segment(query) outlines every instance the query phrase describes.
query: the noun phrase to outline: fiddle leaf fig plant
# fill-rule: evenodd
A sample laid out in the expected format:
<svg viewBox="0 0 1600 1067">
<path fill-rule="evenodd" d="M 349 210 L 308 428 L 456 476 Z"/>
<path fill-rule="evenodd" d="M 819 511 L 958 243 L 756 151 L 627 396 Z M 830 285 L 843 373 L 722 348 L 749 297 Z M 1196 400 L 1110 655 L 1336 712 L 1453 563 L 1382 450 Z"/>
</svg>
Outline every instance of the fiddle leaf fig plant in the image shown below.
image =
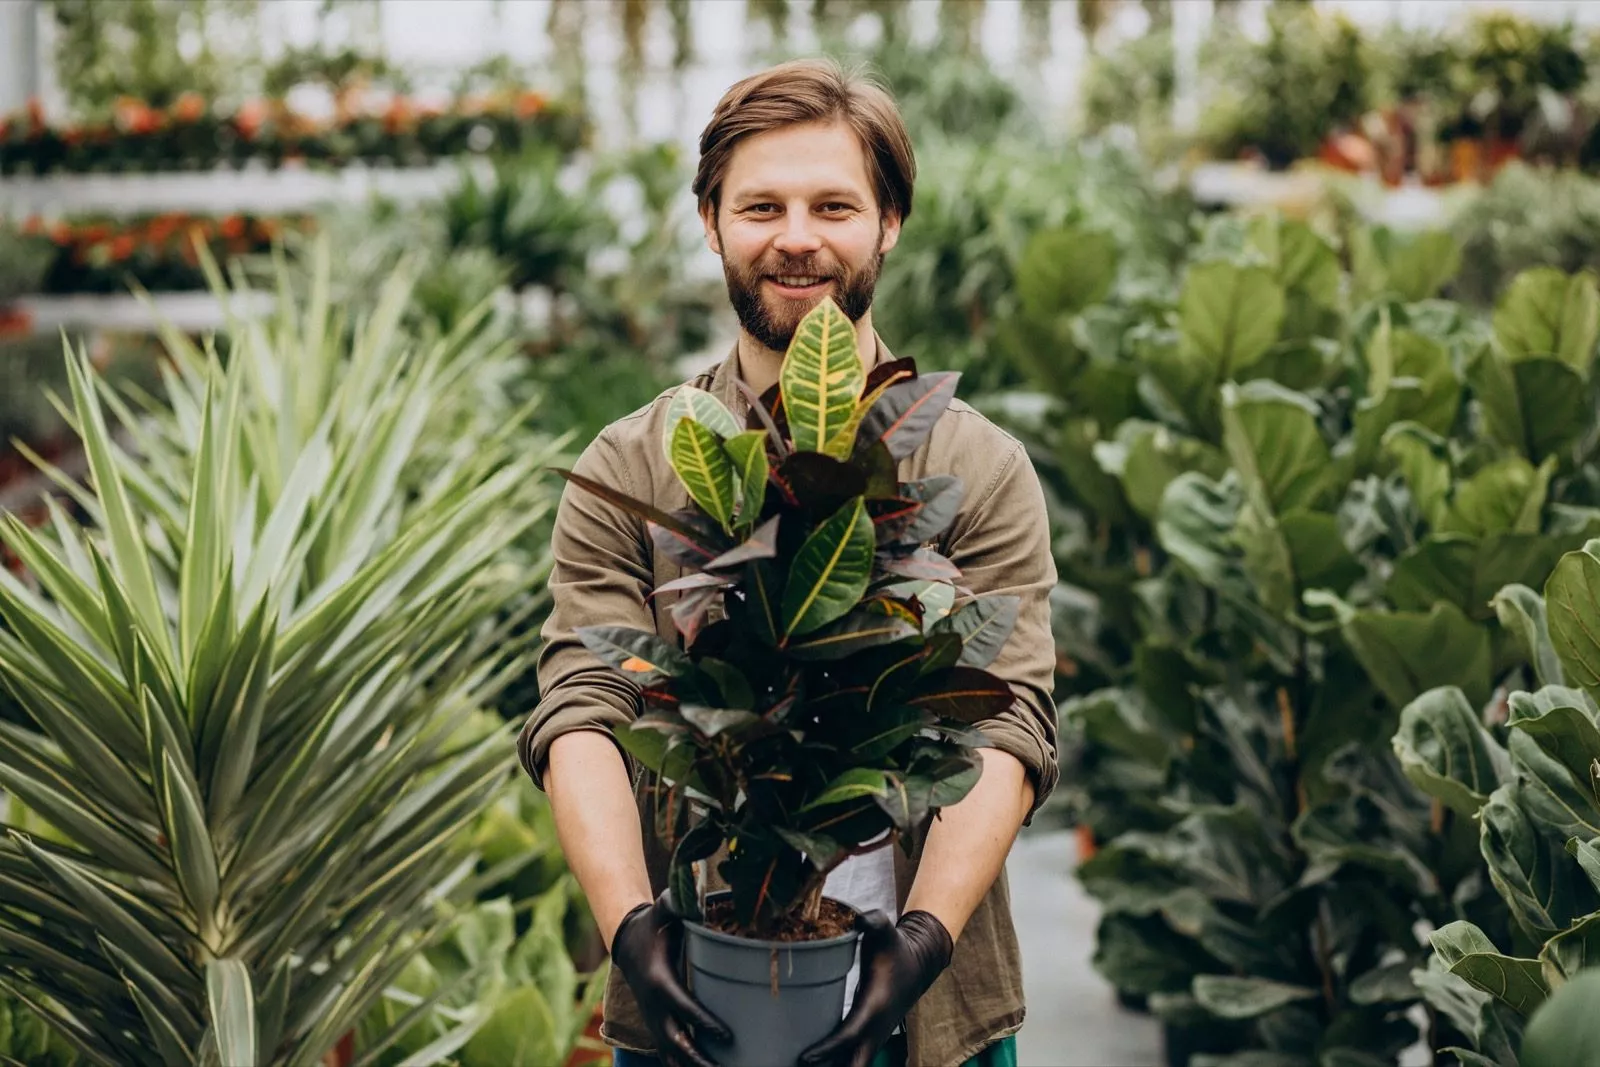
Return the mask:
<svg viewBox="0 0 1600 1067">
<path fill-rule="evenodd" d="M 932 813 L 963 798 L 981 774 L 979 722 L 1010 706 L 1010 685 L 984 669 L 997 656 L 1018 616 L 1017 597 L 969 595 L 951 561 L 931 546 L 953 521 L 961 499 L 961 482 L 947 474 L 901 482 L 895 464 L 925 441 L 954 394 L 957 374 L 919 375 L 911 359 L 863 369 L 853 326 L 835 304 L 825 300 L 800 323 L 775 387 L 759 398 L 746 387 L 747 427 L 712 394 L 684 386 L 670 402 L 664 447 L 692 506 L 670 514 L 565 470 L 563 477 L 644 519 L 656 548 L 685 569 L 651 595 L 680 594 L 671 611 L 684 647 L 654 633 L 621 626 L 585 627 L 579 635 L 594 655 L 640 686 L 644 710 L 617 738 L 623 747 L 660 779 L 661 835 L 673 850 L 671 881 L 676 905 L 693 919 L 704 913 L 693 865 L 727 849 L 717 871 L 732 891 L 731 929 L 748 937 L 809 928 L 821 915 L 824 879 L 847 857 L 898 842 L 909 851 L 912 831 Z"/>
<path fill-rule="evenodd" d="M 1446 1013 L 1471 1003 L 1473 1025 L 1459 1025 L 1475 1047 L 1449 1050 L 1470 1062 L 1516 1065 L 1515 1040 L 1543 1004 L 1593 965 L 1600 938 L 1600 708 L 1594 701 L 1600 682 L 1599 607 L 1592 592 L 1600 573 L 1600 541 L 1591 540 L 1580 550 L 1564 554 L 1539 593 L 1521 584 L 1506 586 L 1492 600 L 1497 615 L 1512 633 L 1541 688 L 1510 692 L 1503 724 L 1487 724 L 1456 687 L 1428 690 L 1405 708 L 1393 744 L 1409 778 L 1439 801 L 1477 821 L 1482 864 L 1511 917 L 1509 935 L 1499 947 L 1487 932 L 1466 919 L 1448 923 L 1431 933 L 1433 956 L 1415 978 L 1430 1003 Z"/>
</svg>

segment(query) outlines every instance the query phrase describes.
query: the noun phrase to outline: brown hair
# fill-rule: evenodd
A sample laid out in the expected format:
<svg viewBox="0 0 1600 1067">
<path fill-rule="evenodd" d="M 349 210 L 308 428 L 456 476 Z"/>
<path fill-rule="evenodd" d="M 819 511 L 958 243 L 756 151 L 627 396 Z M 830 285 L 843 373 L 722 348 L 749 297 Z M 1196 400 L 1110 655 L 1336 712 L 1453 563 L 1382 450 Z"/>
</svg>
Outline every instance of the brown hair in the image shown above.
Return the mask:
<svg viewBox="0 0 1600 1067">
<path fill-rule="evenodd" d="M 702 209 L 719 207 L 721 187 L 734 150 L 743 138 L 794 124 L 840 119 L 852 126 L 862 145 L 880 211 L 894 211 L 902 221 L 911 214 L 916 165 L 912 144 L 893 97 L 881 83 L 858 71 L 847 72 L 832 59 L 802 59 L 787 62 L 740 80 L 725 93 L 700 137 L 700 160 L 692 188 Z"/>
</svg>

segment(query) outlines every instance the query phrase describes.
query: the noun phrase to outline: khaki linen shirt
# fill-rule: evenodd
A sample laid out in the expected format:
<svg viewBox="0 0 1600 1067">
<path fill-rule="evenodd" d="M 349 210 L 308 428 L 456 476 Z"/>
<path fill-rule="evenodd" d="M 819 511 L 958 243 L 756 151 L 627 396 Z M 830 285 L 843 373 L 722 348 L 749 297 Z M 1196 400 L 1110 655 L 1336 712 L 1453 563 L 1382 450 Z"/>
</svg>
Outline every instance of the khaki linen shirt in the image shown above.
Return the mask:
<svg viewBox="0 0 1600 1067">
<path fill-rule="evenodd" d="M 936 546 L 963 571 L 962 583 L 974 592 L 1019 595 L 1022 606 L 1014 633 L 989 669 L 1010 683 L 1017 696 L 1009 711 L 978 724 L 995 747 L 1021 761 L 1035 789 L 1035 811 L 1057 783 L 1057 719 L 1052 696 L 1055 658 L 1048 601 L 1056 580 L 1043 494 L 1022 444 L 962 401 L 954 399 L 925 444 L 898 464 L 902 481 L 944 472 L 961 478 L 965 496 L 958 516 Z M 541 789 L 551 743 L 574 730 L 610 731 L 629 723 L 639 712 L 639 690 L 588 652 L 574 634 L 581 625 L 616 624 L 648 629 L 682 644 L 669 613 L 671 594 L 646 600 L 653 588 L 682 575 L 680 567 L 655 553 L 643 521 L 570 484 L 559 503 L 552 540 L 551 608 L 537 669 L 542 698 L 518 737 L 521 764 Z M 1003 871 L 974 912 L 955 948 L 951 964 L 905 1019 L 911 1067 L 953 1067 L 1022 1026 L 1024 1009 L 1019 950 L 1011 915 L 1007 880 Z M 574 470 L 668 511 L 689 506 L 689 499 L 663 454 L 663 428 L 674 386 L 647 406 L 607 426 L 578 459 Z M 602 1037 L 612 1044 L 641 1053 L 655 1050 L 629 989 L 613 968 L 606 991 Z M 625 754 L 645 832 L 646 863 L 654 893 L 665 888 L 669 854 L 654 840 L 651 774 Z M 749 409 L 737 387 L 737 348 L 725 362 L 688 383 L 712 392 L 744 422 Z M 902 910 L 921 855 L 927 825 L 918 832 L 911 856 L 894 847 L 897 898 Z M 879 341 L 878 361 L 893 358 Z"/>
</svg>

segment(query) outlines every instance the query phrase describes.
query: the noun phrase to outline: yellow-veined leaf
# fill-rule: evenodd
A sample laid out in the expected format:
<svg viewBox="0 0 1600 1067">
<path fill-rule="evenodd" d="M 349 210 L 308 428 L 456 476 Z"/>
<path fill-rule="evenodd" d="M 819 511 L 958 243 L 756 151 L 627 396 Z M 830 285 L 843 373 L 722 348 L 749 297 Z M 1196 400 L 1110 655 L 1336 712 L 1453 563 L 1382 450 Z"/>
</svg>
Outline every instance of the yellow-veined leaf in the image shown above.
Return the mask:
<svg viewBox="0 0 1600 1067">
<path fill-rule="evenodd" d="M 837 451 L 842 442 L 839 433 L 853 418 L 866 375 L 861 365 L 854 326 L 834 302 L 826 298 L 802 319 L 786 354 L 780 373 L 780 392 L 791 436 L 798 451 L 822 452 L 842 460 L 850 457 L 850 447 Z"/>
<path fill-rule="evenodd" d="M 691 418 L 679 420 L 673 436 L 671 459 L 672 466 L 692 499 L 726 531 L 731 525 L 737 499 L 734 463 L 716 434 Z"/>
</svg>

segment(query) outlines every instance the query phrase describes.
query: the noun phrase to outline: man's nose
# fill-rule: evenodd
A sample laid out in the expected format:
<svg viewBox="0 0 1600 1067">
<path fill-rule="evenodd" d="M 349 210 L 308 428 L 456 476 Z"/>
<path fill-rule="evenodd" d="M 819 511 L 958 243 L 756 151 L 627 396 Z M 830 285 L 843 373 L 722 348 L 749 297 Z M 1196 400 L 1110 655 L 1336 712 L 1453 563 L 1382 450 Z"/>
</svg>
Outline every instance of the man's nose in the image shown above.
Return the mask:
<svg viewBox="0 0 1600 1067">
<path fill-rule="evenodd" d="M 788 214 L 785 226 L 774 242 L 775 249 L 787 255 L 804 255 L 814 253 L 821 248 L 820 238 L 812 227 L 809 213 L 804 211 L 793 211 Z"/>
</svg>

